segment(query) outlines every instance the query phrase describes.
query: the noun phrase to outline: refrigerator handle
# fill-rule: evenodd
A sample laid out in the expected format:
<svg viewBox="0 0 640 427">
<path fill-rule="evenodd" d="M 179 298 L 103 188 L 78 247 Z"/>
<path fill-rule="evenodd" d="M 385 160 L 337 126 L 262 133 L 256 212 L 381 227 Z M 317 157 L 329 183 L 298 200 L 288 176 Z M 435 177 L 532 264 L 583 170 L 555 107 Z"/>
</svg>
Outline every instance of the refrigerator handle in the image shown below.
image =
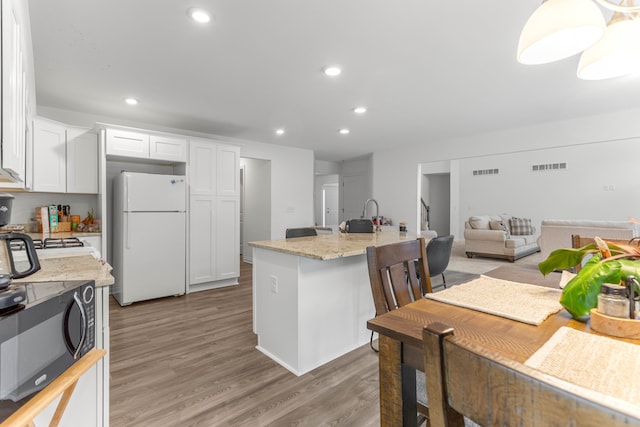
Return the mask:
<svg viewBox="0 0 640 427">
<path fill-rule="evenodd" d="M 129 237 L 130 233 L 129 232 L 129 212 L 124 212 L 124 223 L 125 241 L 125 245 L 126 249 L 131 249 Z"/>
<path fill-rule="evenodd" d="M 128 174 L 124 174 L 124 200 L 122 200 L 122 201 L 124 205 L 124 211 L 128 211 L 129 209 L 129 176 Z"/>
</svg>

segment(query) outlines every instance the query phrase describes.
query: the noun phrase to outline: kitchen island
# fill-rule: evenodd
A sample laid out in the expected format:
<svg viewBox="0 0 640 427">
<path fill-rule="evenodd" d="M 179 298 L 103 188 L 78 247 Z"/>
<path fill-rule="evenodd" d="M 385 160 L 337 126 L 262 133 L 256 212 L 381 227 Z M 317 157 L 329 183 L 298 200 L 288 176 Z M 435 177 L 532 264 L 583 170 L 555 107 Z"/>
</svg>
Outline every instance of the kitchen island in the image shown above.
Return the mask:
<svg viewBox="0 0 640 427">
<path fill-rule="evenodd" d="M 366 256 L 366 247 L 383 245 L 416 238 L 415 235 L 400 234 L 396 228 L 384 227 L 382 232 L 349 234 L 341 233 L 279 240 L 250 242 L 253 252 L 253 328 L 258 337 L 257 349 L 297 375 L 302 375 L 368 342 L 370 334 L 366 326 L 366 321 L 376 316 L 369 281 Z"/>
<path fill-rule="evenodd" d="M 80 378 L 59 424 L 66 427 L 104 427 L 109 425 L 109 286 L 115 282 L 110 272 L 110 266 L 103 263 L 90 254 L 90 248 L 73 248 L 71 249 L 53 249 L 37 250 L 41 269 L 28 277 L 12 280 L 15 284 L 55 281 L 94 280 L 96 285 L 95 300 L 95 332 L 96 348 L 108 350 L 106 356 L 101 359 Z M 36 426 L 49 425 L 59 400 L 55 399 L 34 421 Z M 15 252 L 16 263 L 25 262 L 25 251 Z"/>
</svg>

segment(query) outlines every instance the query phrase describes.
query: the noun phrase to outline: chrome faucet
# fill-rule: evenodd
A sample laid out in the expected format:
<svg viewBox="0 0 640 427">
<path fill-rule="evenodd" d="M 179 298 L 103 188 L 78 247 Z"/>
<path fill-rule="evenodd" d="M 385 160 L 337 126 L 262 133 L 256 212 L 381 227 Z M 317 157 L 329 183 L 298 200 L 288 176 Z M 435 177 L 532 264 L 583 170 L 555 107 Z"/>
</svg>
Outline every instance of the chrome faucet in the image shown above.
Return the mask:
<svg viewBox="0 0 640 427">
<path fill-rule="evenodd" d="M 380 225 L 379 206 L 378 202 L 374 199 L 370 198 L 366 200 L 364 204 L 362 213 L 361 218 L 365 218 L 366 211 L 367 205 L 371 202 L 375 203 L 376 209 L 376 217 L 375 215 L 376 221 L 376 231 L 380 231 L 381 229 Z"/>
</svg>

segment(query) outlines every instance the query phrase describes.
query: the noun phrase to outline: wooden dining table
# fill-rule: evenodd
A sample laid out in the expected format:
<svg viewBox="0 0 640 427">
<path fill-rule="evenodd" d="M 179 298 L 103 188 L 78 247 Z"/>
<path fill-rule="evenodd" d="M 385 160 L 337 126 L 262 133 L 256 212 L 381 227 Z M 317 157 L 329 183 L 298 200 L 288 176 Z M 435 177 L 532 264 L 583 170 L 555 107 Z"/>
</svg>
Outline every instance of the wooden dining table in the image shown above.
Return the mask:
<svg viewBox="0 0 640 427">
<path fill-rule="evenodd" d="M 422 335 L 423 327 L 434 322 L 439 322 L 454 328 L 457 335 L 482 346 L 491 351 L 516 361 L 523 363 L 531 356 L 561 327 L 565 326 L 582 331 L 591 332 L 589 323 L 574 320 L 565 309 L 549 316 L 544 322 L 537 326 L 429 299 L 422 299 L 367 321 L 367 328 L 379 334 L 380 422 L 382 426 L 413 426 L 417 424 L 416 409 L 416 370 L 423 370 L 423 348 Z M 560 274 L 553 272 L 544 277 L 538 270 L 522 268 L 510 265 L 497 268 L 485 274 L 487 276 L 517 282 L 557 288 L 560 280 Z M 639 344 L 640 340 L 625 340 Z"/>
</svg>

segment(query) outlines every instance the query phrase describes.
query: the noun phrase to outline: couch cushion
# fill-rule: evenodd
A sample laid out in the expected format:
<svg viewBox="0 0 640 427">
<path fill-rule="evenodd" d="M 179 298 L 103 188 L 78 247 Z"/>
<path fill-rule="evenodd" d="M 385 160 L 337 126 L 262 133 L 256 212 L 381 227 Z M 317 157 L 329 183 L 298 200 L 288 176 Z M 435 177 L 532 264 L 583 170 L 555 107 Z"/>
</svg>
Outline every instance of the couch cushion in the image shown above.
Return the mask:
<svg viewBox="0 0 640 427">
<path fill-rule="evenodd" d="M 509 221 L 512 217 L 512 215 L 508 214 L 501 214 L 499 215 L 503 223 L 507 228 L 508 233 L 511 234 L 510 225 L 509 226 Z"/>
<path fill-rule="evenodd" d="M 506 237 L 509 238 L 510 234 L 509 229 L 503 221 L 501 221 L 491 220 L 489 224 L 491 230 L 501 230 L 505 232 L 506 233 Z"/>
<path fill-rule="evenodd" d="M 510 226 L 510 230 L 512 235 L 530 235 L 534 233 L 533 228 L 531 225 L 531 219 L 527 218 L 518 218 L 514 217 L 509 220 Z"/>
<path fill-rule="evenodd" d="M 473 216 L 471 217 L 470 217 L 468 222 L 473 229 L 486 229 L 486 230 L 490 229 L 489 225 L 490 221 L 490 217 L 488 216 Z"/>
<path fill-rule="evenodd" d="M 516 236 L 505 241 L 505 247 L 508 248 L 513 249 L 525 246 L 526 244 L 526 240 L 524 237 Z"/>
</svg>

